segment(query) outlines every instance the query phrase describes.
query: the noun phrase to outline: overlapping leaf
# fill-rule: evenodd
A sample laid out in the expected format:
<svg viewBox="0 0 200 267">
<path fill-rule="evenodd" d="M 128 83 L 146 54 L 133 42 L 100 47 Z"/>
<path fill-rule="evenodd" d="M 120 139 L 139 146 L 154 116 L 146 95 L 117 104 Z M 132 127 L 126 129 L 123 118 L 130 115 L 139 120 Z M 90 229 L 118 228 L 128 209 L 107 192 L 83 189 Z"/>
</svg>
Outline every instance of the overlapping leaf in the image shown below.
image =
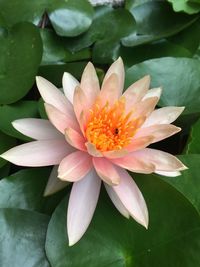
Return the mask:
<svg viewBox="0 0 200 267">
<path fill-rule="evenodd" d="M 133 15 L 136 21 L 137 26 L 128 37 L 123 38 L 122 45 L 129 46 L 135 46 L 154 41 L 163 38 L 173 35 L 179 32 L 190 25 L 192 23 L 199 17 L 195 16 L 191 16 L 181 13 L 175 14 L 169 4 L 163 1 L 153 1 L 142 4 L 135 7 L 134 4 L 134 0 L 129 4 L 128 8 Z"/>
</svg>

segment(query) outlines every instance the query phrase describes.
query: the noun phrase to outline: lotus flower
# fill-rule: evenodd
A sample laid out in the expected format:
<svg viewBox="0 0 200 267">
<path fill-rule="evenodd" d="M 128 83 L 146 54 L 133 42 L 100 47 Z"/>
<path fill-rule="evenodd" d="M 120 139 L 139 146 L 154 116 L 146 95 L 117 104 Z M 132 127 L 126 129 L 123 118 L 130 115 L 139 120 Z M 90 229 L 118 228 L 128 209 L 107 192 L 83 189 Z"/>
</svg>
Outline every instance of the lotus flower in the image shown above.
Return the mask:
<svg viewBox="0 0 200 267">
<path fill-rule="evenodd" d="M 128 218 L 130 216 L 146 228 L 148 227 L 148 210 L 144 199 L 139 189 L 127 170 L 137 173 L 156 173 L 167 176 L 175 176 L 180 175 L 180 171 L 186 168 L 176 157 L 165 152 L 146 147 L 151 144 L 164 139 L 182 130 L 171 124 L 183 111 L 184 107 L 166 107 L 154 110 L 161 93 L 161 88 L 156 88 L 149 90 L 150 77 L 146 76 L 133 84 L 122 94 L 124 82 L 124 67 L 121 57 L 111 65 L 102 83 L 101 91 L 94 66 L 89 62 L 85 68 L 80 83 L 69 73 L 64 73 L 63 80 L 63 89 L 64 93 L 42 77 L 36 79 L 39 91 L 45 103 L 45 107 L 49 120 L 28 118 L 13 121 L 13 127 L 23 134 L 37 140 L 12 148 L 0 156 L 16 165 L 33 167 L 55 165 L 46 188 L 45 194 L 51 194 L 67 185 L 62 181 L 73 182 L 68 206 L 67 223 L 69 245 L 73 245 L 83 236 L 91 221 L 99 196 L 101 182 L 102 180 L 110 198 L 121 214 Z"/>
</svg>

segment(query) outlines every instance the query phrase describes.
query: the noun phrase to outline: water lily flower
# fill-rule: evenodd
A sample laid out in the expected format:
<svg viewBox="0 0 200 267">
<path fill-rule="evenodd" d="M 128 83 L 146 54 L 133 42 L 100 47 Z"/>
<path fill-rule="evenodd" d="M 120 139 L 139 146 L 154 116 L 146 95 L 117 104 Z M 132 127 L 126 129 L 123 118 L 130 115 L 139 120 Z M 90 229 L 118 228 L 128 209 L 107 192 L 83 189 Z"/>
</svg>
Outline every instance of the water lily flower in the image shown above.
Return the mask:
<svg viewBox="0 0 200 267">
<path fill-rule="evenodd" d="M 148 212 L 146 204 L 141 192 L 127 170 L 137 173 L 156 173 L 167 176 L 175 176 L 180 175 L 180 171 L 186 168 L 176 157 L 168 153 L 147 147 L 149 145 L 173 135 L 182 129 L 171 124 L 183 111 L 184 107 L 165 107 L 154 110 L 161 94 L 161 88 L 149 89 L 151 77 L 147 76 L 132 84 L 123 94 L 124 78 L 124 68 L 121 57 L 111 65 L 104 78 L 101 89 L 95 69 L 92 63 L 88 63 L 84 70 L 80 83 L 70 73 L 64 73 L 63 80 L 63 92 L 55 87 L 52 83 L 41 77 L 36 78 L 39 91 L 45 103 L 45 108 L 49 120 L 28 118 L 16 120 L 12 124 L 19 132 L 36 140 L 13 148 L 4 153 L 1 157 L 17 165 L 33 167 L 55 165 L 51 174 L 45 193 L 47 195 L 55 192 L 66 186 L 66 182 L 73 182 L 72 188 L 69 200 L 67 216 L 67 225 L 69 245 L 73 245 L 83 236 L 89 225 L 95 210 L 99 195 L 102 180 L 108 194 L 113 203 L 120 213 L 126 217 L 130 216 L 146 228 L 148 227 Z"/>
</svg>

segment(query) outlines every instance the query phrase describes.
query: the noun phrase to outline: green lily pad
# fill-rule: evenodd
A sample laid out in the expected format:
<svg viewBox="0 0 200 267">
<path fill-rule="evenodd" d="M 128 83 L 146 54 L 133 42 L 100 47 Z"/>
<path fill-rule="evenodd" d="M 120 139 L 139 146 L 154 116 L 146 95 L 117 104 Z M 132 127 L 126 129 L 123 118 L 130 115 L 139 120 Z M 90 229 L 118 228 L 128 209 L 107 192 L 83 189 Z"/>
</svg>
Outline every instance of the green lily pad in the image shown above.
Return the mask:
<svg viewBox="0 0 200 267">
<path fill-rule="evenodd" d="M 0 179 L 1 179 L 9 175 L 10 169 L 10 163 L 5 164 L 3 167 L 0 168 Z"/>
<path fill-rule="evenodd" d="M 0 240 L 2 241 L 0 244 L 0 253 L 1 257 L 0 262 L 2 267 L 4 266 L 21 267 L 50 267 L 45 255 L 44 246 L 45 238 L 45 234 L 49 218 L 48 216 L 34 212 L 22 210 L 12 209 L 0 209 Z"/>
<path fill-rule="evenodd" d="M 0 104 L 9 104 L 17 101 L 26 95 L 31 88 L 35 81 L 35 76 L 36 76 L 41 59 L 42 55 L 42 44 L 39 32 L 37 28 L 33 25 L 29 23 L 24 22 L 17 24 L 5 33 L 7 34 L 0 35 L 0 55 L 1 53 L 0 62 L 0 86 L 1 90 L 0 97 Z"/>
<path fill-rule="evenodd" d="M 49 2 L 48 10 L 48 14 L 53 27 L 58 35 L 62 36 L 66 36 L 73 37 L 79 35 L 87 30 L 90 26 L 92 22 L 94 10 L 89 1 L 81 0 L 66 0 L 68 1 L 63 0 L 57 1 L 58 0 L 54 0 Z"/>
<path fill-rule="evenodd" d="M 144 267 L 154 266 L 171 267 L 177 266 L 188 267 L 198 266 L 200 263 L 199 248 L 200 250 L 200 218 L 196 211 L 189 202 L 178 192 L 169 185 L 152 175 L 138 175 L 136 180 L 144 195 L 149 209 L 150 219 L 149 229 L 145 230 L 132 219 L 127 220 L 117 212 L 108 197 L 101 197 L 99 204 L 92 222 L 84 236 L 78 243 L 71 247 L 68 247 L 66 229 L 66 210 L 67 202 L 65 199 L 58 207 L 52 217 L 48 227 L 46 243 L 46 253 L 52 267 L 63 267 L 67 266 L 72 267 L 92 267 L 107 266 L 120 267 L 124 266 L 131 267 L 137 266 Z"/>
<path fill-rule="evenodd" d="M 166 40 L 161 40 L 163 41 L 159 41 L 152 44 L 147 44 L 135 47 L 125 47 L 121 46 L 120 49 L 119 54 L 123 59 L 124 63 L 127 67 L 131 67 L 133 65 L 137 64 L 146 60 L 151 59 L 165 57 L 192 57 L 192 53 L 187 49 L 170 41 Z"/>
<path fill-rule="evenodd" d="M 63 63 L 67 62 L 78 61 L 88 59 L 91 57 L 91 53 L 89 49 L 84 49 L 75 53 L 70 52 L 65 46 L 65 39 L 58 36 L 52 30 L 46 29 L 41 29 L 40 32 L 42 38 L 43 44 L 43 55 L 41 65 L 49 65 Z"/>
<path fill-rule="evenodd" d="M 47 5 L 47 0 L 36 0 L 32 1 L 22 0 L 18 1 L 14 0 L 4 1 L 6 0 L 0 0 L 0 13 L 4 18 L 6 22 L 6 25 L 10 27 L 19 22 L 24 22 L 26 21 L 34 23 L 36 26 L 39 23 Z"/>
<path fill-rule="evenodd" d="M 58 87 L 62 87 L 62 77 L 64 73 L 64 72 L 68 72 L 78 79 L 80 79 L 82 75 L 82 73 L 87 63 L 88 62 L 81 61 L 83 62 L 75 62 L 63 64 L 57 64 L 42 66 L 39 69 L 39 75 L 45 78 L 50 81 L 55 85 Z"/>
<path fill-rule="evenodd" d="M 95 9 L 95 14 L 93 22 L 91 26 L 87 32 L 82 35 L 78 37 L 68 41 L 66 45 L 72 51 L 78 51 L 84 48 L 88 47 L 94 43 L 95 43 L 93 50 L 94 53 L 100 53 L 102 52 L 108 54 L 107 50 L 115 47 L 120 41 L 120 39 L 130 34 L 135 26 L 135 21 L 130 12 L 124 9 L 114 9 L 110 6 L 103 6 Z M 102 54 L 101 56 L 105 58 L 106 55 Z M 106 49 L 107 45 L 109 47 Z"/>
<path fill-rule="evenodd" d="M 164 58 L 149 60 L 143 62 L 139 64 L 133 66 L 127 70 L 126 75 L 126 86 L 130 85 L 131 83 L 148 74 L 151 76 L 151 87 L 157 87 L 161 86 L 163 90 L 159 104 L 161 106 L 185 106 L 184 114 L 192 114 L 200 112 L 200 74 L 200 63 L 198 60 L 185 58 L 175 58 L 167 57 L 169 58 Z"/>
<path fill-rule="evenodd" d="M 44 106 L 44 102 L 42 98 L 40 98 L 40 100 L 38 102 L 38 110 L 41 118 L 44 119 L 48 119 Z"/>
<path fill-rule="evenodd" d="M 198 120 L 192 127 L 190 133 L 190 135 L 186 149 L 186 153 L 189 154 L 200 154 L 200 145 L 199 141 L 200 135 L 200 120 Z"/>
<path fill-rule="evenodd" d="M 66 190 L 63 190 L 51 196 L 44 197 L 44 192 L 50 173 L 50 168 L 31 168 L 27 169 L 23 169 L 15 173 L 10 176 L 6 177 L 0 181 L 0 192 L 1 190 L 0 199 L 0 208 L 14 208 L 30 210 L 48 214 L 51 214 L 61 200 L 66 194 Z"/>
<path fill-rule="evenodd" d="M 6 151 L 16 145 L 16 140 L 13 138 L 5 134 L 0 131 L 0 154 Z M 4 159 L 0 158 L 0 168 L 6 164 L 6 161 Z"/>
<path fill-rule="evenodd" d="M 180 155 L 179 157 L 182 162 L 188 167 L 188 170 L 183 171 L 181 176 L 173 177 L 168 177 L 160 176 L 160 178 L 174 187 L 184 195 L 192 204 L 197 210 L 200 215 L 200 196 L 199 192 L 200 184 L 199 173 L 200 155 L 196 154 L 189 154 L 187 155 Z"/>
<path fill-rule="evenodd" d="M 190 14 L 195 14 L 199 12 L 200 10 L 200 2 L 191 1 L 185 0 L 168 0 L 172 5 L 175 12 L 182 12 L 180 11 Z"/>
<path fill-rule="evenodd" d="M 186 14 L 182 13 L 175 14 L 169 3 L 162 1 L 151 1 L 135 7 L 134 5 L 134 1 L 132 1 L 133 5 L 129 5 L 128 8 L 133 15 L 136 21 L 137 26 L 128 37 L 123 38 L 122 43 L 125 46 L 135 46 L 150 42 L 171 36 L 179 32 L 187 27 L 193 23 L 198 17 L 194 15 L 195 16 L 190 16 Z"/>
<path fill-rule="evenodd" d="M 0 199 L 0 208 L 15 208 L 31 210 L 41 212 L 42 208 L 45 198 L 44 199 L 43 194 L 50 172 L 49 168 L 33 168 L 31 169 L 27 169 L 21 170 L 15 173 L 10 176 L 5 178 L 0 181 L 0 192 L 1 190 Z"/>
<path fill-rule="evenodd" d="M 191 26 L 188 27 L 184 30 L 173 36 L 168 38 L 168 41 L 172 42 L 172 43 L 182 47 L 190 51 L 192 54 L 193 55 L 195 54 L 199 46 L 200 42 L 200 33 L 199 35 L 200 29 L 200 19 L 196 20 Z"/>
<path fill-rule="evenodd" d="M 4 105 L 0 106 L 0 130 L 6 134 L 23 140 L 29 140 L 31 139 L 16 131 L 12 125 L 12 122 L 17 119 L 29 118 L 36 117 L 38 116 L 37 103 L 37 101 L 21 101 L 11 105 Z"/>
<path fill-rule="evenodd" d="M 61 38 L 55 34 L 52 30 L 46 29 L 41 29 L 40 32 L 43 44 L 43 53 L 42 60 L 41 64 L 44 65 L 58 62 L 62 62 L 65 58 L 65 51 L 64 44 Z"/>
</svg>

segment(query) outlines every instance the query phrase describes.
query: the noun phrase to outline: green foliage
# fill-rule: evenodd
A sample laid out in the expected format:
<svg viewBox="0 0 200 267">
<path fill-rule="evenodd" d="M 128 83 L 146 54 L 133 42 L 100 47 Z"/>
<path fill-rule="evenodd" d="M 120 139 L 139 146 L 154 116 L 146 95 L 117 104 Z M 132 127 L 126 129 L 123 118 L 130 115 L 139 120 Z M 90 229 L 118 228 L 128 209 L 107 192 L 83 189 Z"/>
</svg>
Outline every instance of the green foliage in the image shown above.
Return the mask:
<svg viewBox="0 0 200 267">
<path fill-rule="evenodd" d="M 198 266 L 200 263 L 200 259 L 194 251 L 194 246 L 196 252 L 200 247 L 200 230 L 199 226 L 200 220 L 198 215 L 195 210 L 181 194 L 155 176 L 151 175 L 147 176 L 143 175 L 134 176 L 147 201 L 150 215 L 150 226 L 148 230 L 144 229 L 131 219 L 128 220 L 124 218 L 115 210 L 107 196 L 101 198 L 93 220 L 86 234 L 77 245 L 71 247 L 67 247 L 66 218 L 65 212 L 67 203 L 65 199 L 57 208 L 50 221 L 47 232 L 46 247 L 47 256 L 52 267 L 63 267 L 68 266 L 73 267 L 80 266 L 96 267 L 103 266 L 116 267 L 128 266 L 132 267 L 137 266 L 147 267 L 152 266 L 172 267 L 177 266 Z"/>
<path fill-rule="evenodd" d="M 200 214 L 200 198 L 199 189 L 200 185 L 199 172 L 200 155 L 198 154 L 192 154 L 188 155 L 182 155 L 178 157 L 184 162 L 184 163 L 188 168 L 188 170 L 184 171 L 181 176 L 171 178 L 167 177 L 160 177 L 165 181 L 170 184 L 183 194 L 192 204 L 197 210 Z"/>
<path fill-rule="evenodd" d="M 198 120 L 193 126 L 191 129 L 188 145 L 187 144 L 186 150 L 187 154 L 196 154 L 196 153 L 200 154 L 200 144 L 199 140 L 200 136 L 200 120 Z"/>
<path fill-rule="evenodd" d="M 93 9 L 89 3 L 87 1 L 83 0 L 75 0 L 77 1 L 69 0 L 66 1 L 64 0 L 56 1 L 58 0 L 54 0 L 52 1 L 48 1 L 49 3 L 48 9 L 48 14 L 52 24 L 55 30 L 58 35 L 63 36 L 73 37 L 79 35 L 84 32 L 88 29 L 92 22 L 93 13 Z"/>
<path fill-rule="evenodd" d="M 0 36 L 0 52 L 1 56 L 0 61 L 0 89 L 1 87 L 0 102 L 2 104 L 9 104 L 17 101 L 26 95 L 31 88 L 33 86 L 42 55 L 42 44 L 38 29 L 33 25 L 24 21 L 23 23 L 16 24 L 10 29 L 6 29 L 4 34 Z"/>
<path fill-rule="evenodd" d="M 35 76 L 40 75 L 61 88 L 63 72 L 69 72 L 79 80 L 88 61 L 93 61 L 101 83 L 109 64 L 121 56 L 126 67 L 126 87 L 146 74 L 151 74 L 151 87 L 163 87 L 163 92 L 158 106 L 185 106 L 185 111 L 176 123 L 184 128 L 180 134 L 154 146 L 174 154 L 181 152 L 180 158 L 188 168 L 181 176 L 171 178 L 157 175 L 132 175 L 144 195 L 150 214 L 150 227 L 146 231 L 132 219 L 127 220 L 118 213 L 103 190 L 92 222 L 83 238 L 74 247 L 68 247 L 66 224 L 67 200 L 71 186 L 49 197 L 43 196 L 51 168 L 32 168 L 24 169 L 8 163 L 0 158 L 0 267 L 7 267 L 123 267 L 200 267 L 200 196 L 199 168 L 200 158 L 200 20 L 200 0 L 170 0 L 166 1 L 136 0 L 126 0 L 124 6 L 114 8 L 110 5 L 94 7 L 88 1 L 82 0 L 8 0 L 0 0 L 0 154 L 14 146 L 31 140 L 17 131 L 12 127 L 12 121 L 23 118 L 47 118 L 43 102 L 35 84 Z"/>
<path fill-rule="evenodd" d="M 10 105 L 4 105 L 0 106 L 0 130 L 6 134 L 10 136 L 16 137 L 16 138 L 24 140 L 29 140 L 31 139 L 23 135 L 13 128 L 12 124 L 11 123 L 15 120 L 23 118 L 27 118 L 36 117 L 38 116 L 37 106 L 37 102 L 35 101 L 29 101 L 25 100 L 27 101 L 20 101 L 14 104 Z"/>
<path fill-rule="evenodd" d="M 133 15 L 136 21 L 136 27 L 130 35 L 131 36 L 125 37 L 122 41 L 123 45 L 128 46 L 134 46 L 139 45 L 150 42 L 173 35 L 179 32 L 194 22 L 197 18 L 197 16 L 189 16 L 185 14 L 175 14 L 171 8 L 170 5 L 165 2 L 161 1 L 155 1 L 157 2 L 152 1 L 135 7 L 130 6 L 128 8 Z"/>
<path fill-rule="evenodd" d="M 44 249 L 45 235 L 46 228 L 48 223 L 49 217 L 43 214 L 32 212 L 26 210 L 14 209 L 0 209 L 0 238 L 3 242 L 0 243 L 0 253 L 1 257 L 0 260 L 1 266 L 10 266 L 15 267 L 24 266 L 50 267 L 50 266 L 46 258 Z"/>
<path fill-rule="evenodd" d="M 200 10 L 200 4 L 199 0 L 168 0 L 172 5 L 175 12 L 180 12 L 182 11 L 189 14 L 195 14 L 199 12 Z"/>
</svg>

